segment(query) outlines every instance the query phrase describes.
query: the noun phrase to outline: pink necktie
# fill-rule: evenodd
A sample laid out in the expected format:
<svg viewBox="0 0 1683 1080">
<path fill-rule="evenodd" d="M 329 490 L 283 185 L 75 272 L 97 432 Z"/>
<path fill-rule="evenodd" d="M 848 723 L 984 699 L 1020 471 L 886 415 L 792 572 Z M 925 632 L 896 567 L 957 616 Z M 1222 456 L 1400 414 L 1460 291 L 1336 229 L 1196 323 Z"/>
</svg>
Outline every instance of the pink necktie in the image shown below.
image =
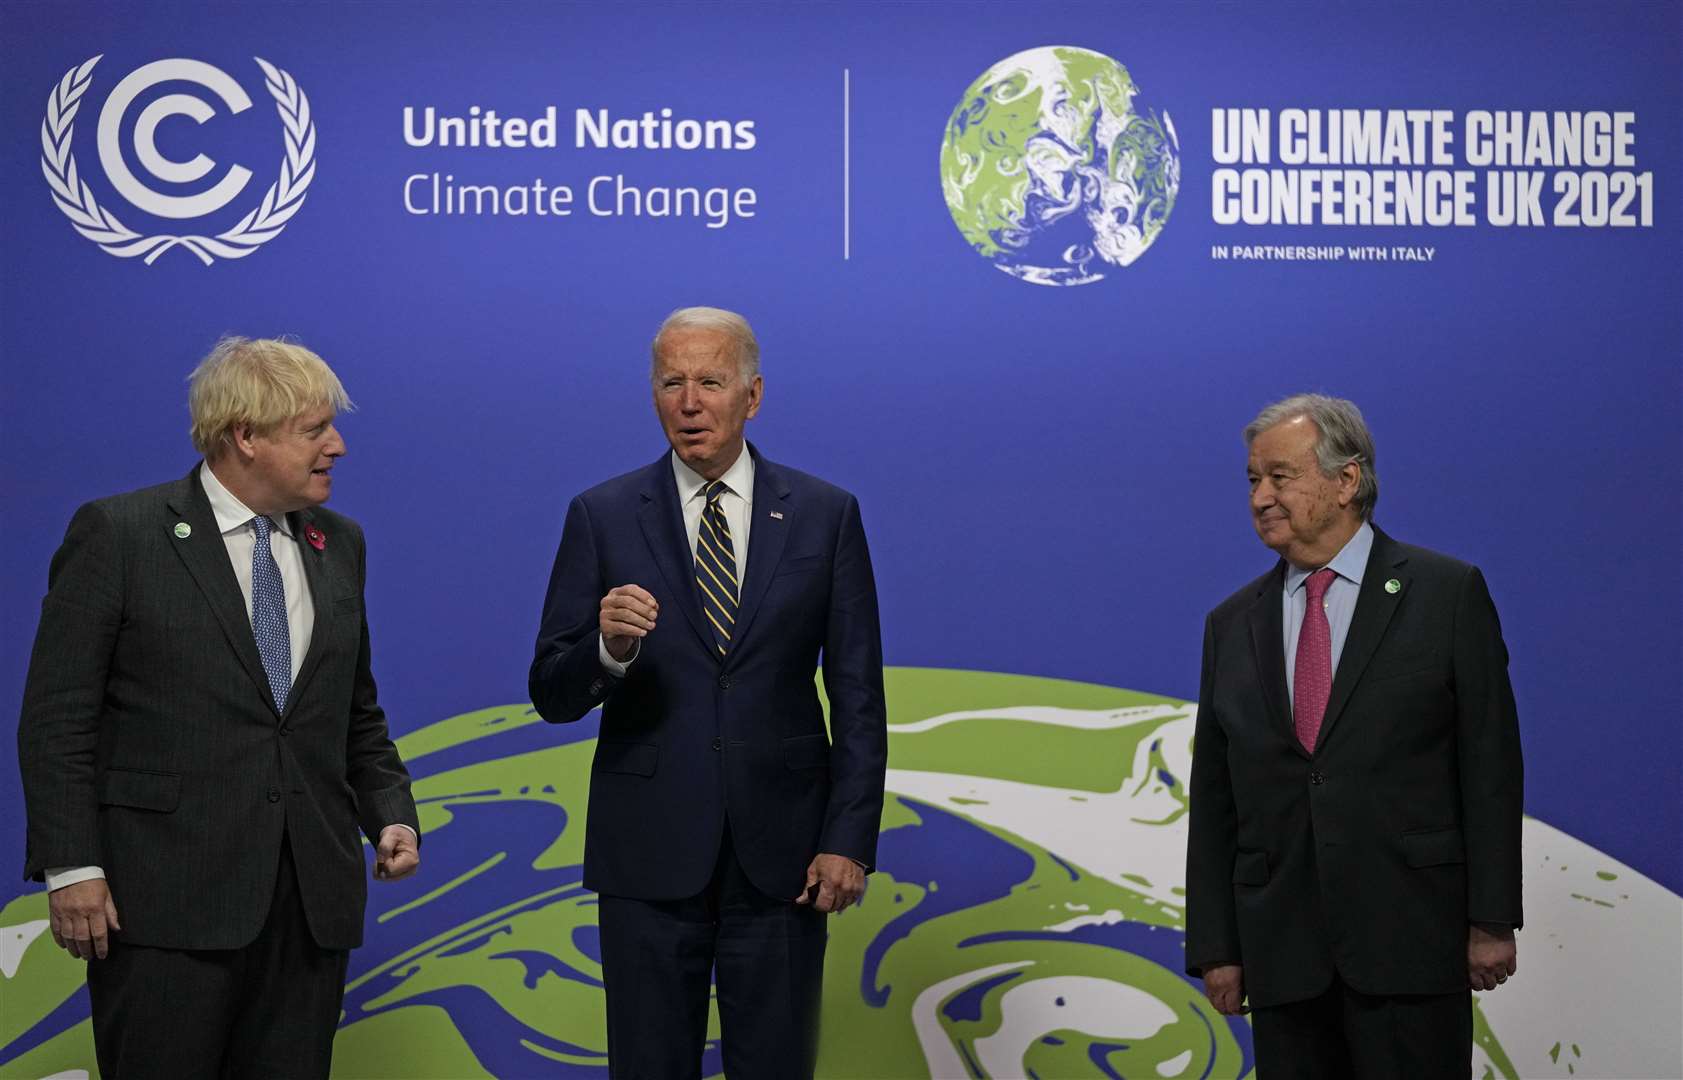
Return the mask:
<svg viewBox="0 0 1683 1080">
<path fill-rule="evenodd" d="M 1324 607 L 1325 594 L 1337 574 L 1329 568 L 1324 568 L 1311 574 L 1306 581 L 1307 600 L 1298 639 L 1294 673 L 1294 723 L 1296 735 L 1305 749 L 1313 754 L 1329 698 L 1332 680 L 1331 659 L 1331 633 Z"/>
</svg>

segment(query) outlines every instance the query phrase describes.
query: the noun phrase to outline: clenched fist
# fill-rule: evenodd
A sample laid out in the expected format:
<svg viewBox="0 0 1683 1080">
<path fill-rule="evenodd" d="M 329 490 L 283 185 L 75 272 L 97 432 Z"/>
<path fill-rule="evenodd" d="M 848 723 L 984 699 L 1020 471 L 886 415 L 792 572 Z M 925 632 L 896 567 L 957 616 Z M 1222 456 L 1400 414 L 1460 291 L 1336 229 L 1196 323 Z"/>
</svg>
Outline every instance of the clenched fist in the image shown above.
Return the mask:
<svg viewBox="0 0 1683 1080">
<path fill-rule="evenodd" d="M 626 584 L 612 589 L 602 599 L 600 607 L 600 629 L 604 646 L 616 661 L 625 662 L 634 652 L 640 639 L 654 629 L 658 613 L 658 603 L 648 591 L 635 584 Z"/>
</svg>

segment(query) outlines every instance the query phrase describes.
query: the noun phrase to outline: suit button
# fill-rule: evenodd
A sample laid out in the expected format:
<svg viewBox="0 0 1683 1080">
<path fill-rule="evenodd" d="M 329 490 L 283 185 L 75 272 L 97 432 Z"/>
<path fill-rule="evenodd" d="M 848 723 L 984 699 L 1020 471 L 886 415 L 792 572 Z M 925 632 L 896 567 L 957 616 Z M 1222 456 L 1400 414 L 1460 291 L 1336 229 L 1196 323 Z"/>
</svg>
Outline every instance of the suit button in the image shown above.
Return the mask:
<svg viewBox="0 0 1683 1080">
<path fill-rule="evenodd" d="M 601 679 L 593 680 L 589 687 L 589 692 L 594 696 L 601 694 L 604 685 Z"/>
<path fill-rule="evenodd" d="M 731 680 L 729 674 L 721 674 L 718 679 L 718 686 L 722 689 L 728 690 L 731 685 Z"/>
<path fill-rule="evenodd" d="M 711 747 L 713 751 L 722 751 L 722 740 L 718 737 L 712 738 Z"/>
<path fill-rule="evenodd" d="M 275 803 L 279 802 L 281 798 L 281 793 L 279 789 L 275 788 L 270 788 L 267 793 L 268 802 Z"/>
<path fill-rule="evenodd" d="M 1319 771 L 1310 772 L 1309 778 L 1311 785 L 1323 785 L 1325 778 Z"/>
<path fill-rule="evenodd" d="M 289 727 L 283 726 L 279 728 L 279 735 L 286 736 L 290 734 L 291 730 Z"/>
</svg>

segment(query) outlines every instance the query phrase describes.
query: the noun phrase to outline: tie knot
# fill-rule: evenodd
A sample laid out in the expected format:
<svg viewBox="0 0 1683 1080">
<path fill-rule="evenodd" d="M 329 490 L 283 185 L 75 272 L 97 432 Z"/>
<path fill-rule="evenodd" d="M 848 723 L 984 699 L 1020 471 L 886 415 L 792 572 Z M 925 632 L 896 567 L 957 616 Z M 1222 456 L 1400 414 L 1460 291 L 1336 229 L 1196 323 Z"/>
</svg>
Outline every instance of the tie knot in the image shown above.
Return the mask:
<svg viewBox="0 0 1683 1080">
<path fill-rule="evenodd" d="M 1322 568 L 1309 575 L 1307 582 L 1307 590 L 1310 601 L 1318 601 L 1324 597 L 1330 585 L 1337 575 L 1335 571 L 1330 568 Z"/>
<path fill-rule="evenodd" d="M 272 523 L 266 515 L 256 515 L 250 522 L 255 533 L 260 539 L 268 539 L 272 530 Z"/>
<path fill-rule="evenodd" d="M 710 505 L 716 505 L 721 496 L 730 490 L 721 479 L 708 482 L 703 492 L 706 500 Z"/>
</svg>

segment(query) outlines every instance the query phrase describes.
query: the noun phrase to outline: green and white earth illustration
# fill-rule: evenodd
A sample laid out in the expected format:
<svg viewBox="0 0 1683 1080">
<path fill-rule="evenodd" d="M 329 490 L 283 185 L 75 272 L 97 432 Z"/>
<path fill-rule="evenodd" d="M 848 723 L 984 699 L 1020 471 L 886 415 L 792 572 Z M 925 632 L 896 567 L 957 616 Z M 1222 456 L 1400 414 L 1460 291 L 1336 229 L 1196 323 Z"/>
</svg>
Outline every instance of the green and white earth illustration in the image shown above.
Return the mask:
<svg viewBox="0 0 1683 1080">
<path fill-rule="evenodd" d="M 831 921 L 820 1068 L 823 1077 L 1250 1077 L 1249 1027 L 1214 1014 L 1181 969 L 1186 794 L 1195 708 L 1183 701 L 1096 685 L 974 671 L 889 669 L 890 769 L 879 864 L 862 904 Z M 421 878 L 371 888 L 367 944 L 354 953 L 333 1071 L 340 1078 L 606 1076 L 605 1034 L 593 895 L 580 887 L 585 799 L 597 721 L 550 727 L 522 703 L 453 716 L 398 740 L 414 774 L 426 838 Z M 1655 1077 L 1680 1075 L 1675 984 L 1683 937 L 1683 899 L 1549 826 L 1527 819 L 1525 841 L 1528 925 L 1521 937 L 1519 978 L 1476 1003 L 1475 1077 Z M 0 909 L 0 1077 L 96 1076 L 81 965 L 51 943 L 43 894 L 33 891 Z M 704 1064 L 719 1073 L 716 1015 Z"/>
<path fill-rule="evenodd" d="M 1170 116 L 1136 106 L 1137 88 L 1125 67 L 1105 54 L 1070 46 L 1049 46 L 1022 51 L 996 63 L 966 90 L 945 128 L 940 165 L 943 194 L 956 226 L 973 249 L 1002 271 L 1041 285 L 1078 285 L 1100 280 L 1111 268 L 1129 266 L 1151 246 L 1169 218 L 1180 182 L 1179 141 Z"/>
</svg>

